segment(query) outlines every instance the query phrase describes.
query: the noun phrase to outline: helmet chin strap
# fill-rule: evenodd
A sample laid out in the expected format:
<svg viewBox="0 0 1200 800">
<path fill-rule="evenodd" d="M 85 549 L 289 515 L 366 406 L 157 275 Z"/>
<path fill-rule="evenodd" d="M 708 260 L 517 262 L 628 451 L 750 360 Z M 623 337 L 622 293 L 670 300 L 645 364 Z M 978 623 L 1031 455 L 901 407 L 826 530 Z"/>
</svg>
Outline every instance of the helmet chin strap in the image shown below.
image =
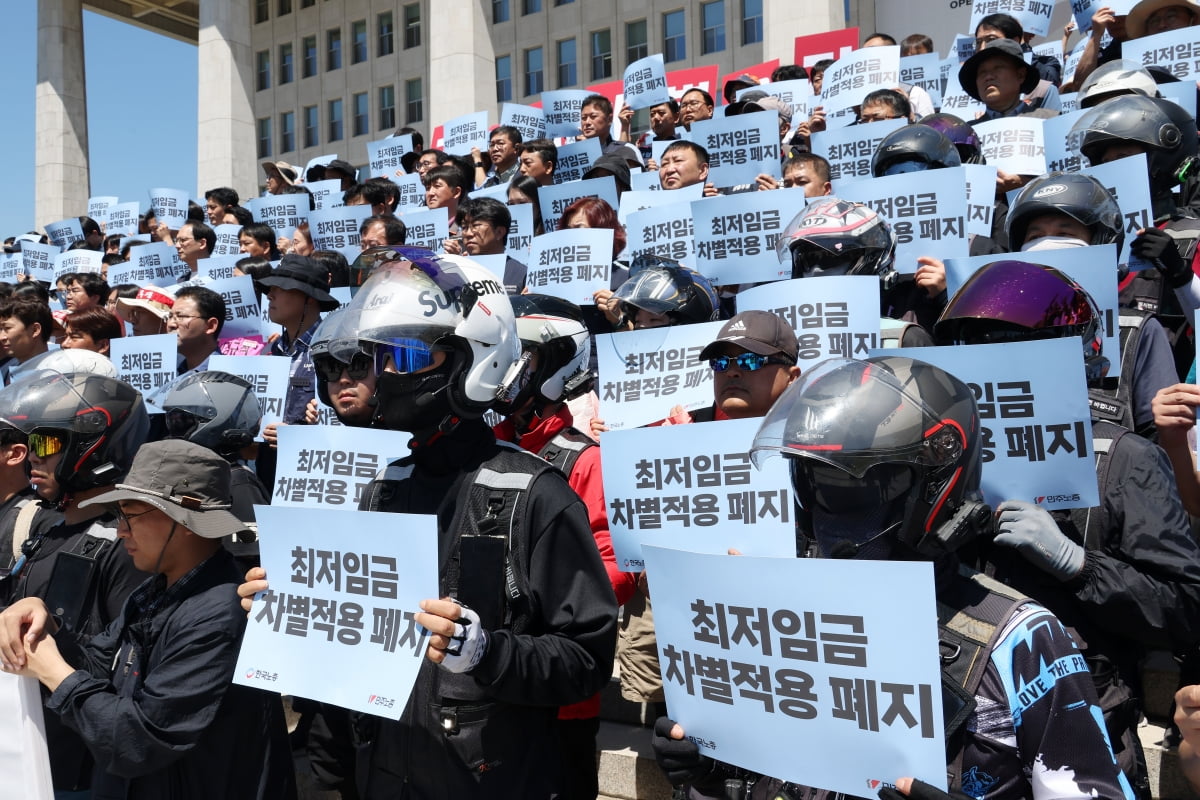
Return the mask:
<svg viewBox="0 0 1200 800">
<path fill-rule="evenodd" d="M 178 525 L 178 521 L 172 520 L 172 525 L 169 534 L 160 551 L 160 553 L 153 568 L 152 567 L 151 573 L 156 575 L 159 574 L 162 561 L 165 555 L 165 551 L 169 545 L 176 531 Z"/>
</svg>

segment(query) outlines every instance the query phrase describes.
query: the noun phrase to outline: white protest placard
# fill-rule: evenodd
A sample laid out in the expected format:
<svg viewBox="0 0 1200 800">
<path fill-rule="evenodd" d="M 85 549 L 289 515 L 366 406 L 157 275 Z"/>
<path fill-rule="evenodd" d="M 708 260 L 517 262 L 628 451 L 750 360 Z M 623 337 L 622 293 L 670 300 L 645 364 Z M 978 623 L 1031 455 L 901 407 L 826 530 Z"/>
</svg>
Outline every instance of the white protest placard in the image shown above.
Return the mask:
<svg viewBox="0 0 1200 800">
<path fill-rule="evenodd" d="M 52 244 L 43 244 L 27 241 L 22 243 L 21 256 L 23 274 L 40 281 L 48 283 L 54 283 L 54 267 L 57 255 L 61 252 L 59 246 Z"/>
<path fill-rule="evenodd" d="M 1046 172 L 1046 160 L 1042 120 L 1028 115 L 993 120 L 977 124 L 974 128 L 987 163 L 1002 171 L 1018 175 L 1040 175 Z"/>
<path fill-rule="evenodd" d="M 144 286 L 151 283 L 160 286 L 168 286 L 176 283 L 181 274 L 188 272 L 188 267 L 179 258 L 175 248 L 162 242 L 150 242 L 130 249 L 128 264 L 132 266 L 128 276 L 128 281 Z"/>
<path fill-rule="evenodd" d="M 948 297 L 952 297 L 971 275 L 981 267 L 995 261 L 1012 260 L 1054 267 L 1076 281 L 1095 301 L 1101 313 L 1104 330 L 1103 349 L 1111 362 L 1107 377 L 1115 378 L 1120 376 L 1119 317 L 1116 250 L 1114 243 L 1082 248 L 1071 248 L 1036 252 L 978 256 L 965 259 L 950 259 L 945 262 Z"/>
<path fill-rule="evenodd" d="M 880 143 L 885 137 L 906 124 L 904 119 L 890 119 L 870 123 L 814 133 L 811 138 L 813 152 L 825 158 L 830 164 L 830 180 L 854 177 L 870 177 L 872 173 L 872 158 Z"/>
<path fill-rule="evenodd" d="M 11 283 L 16 283 L 18 280 L 18 276 L 23 274 L 23 265 L 21 253 L 0 253 L 0 281 Z"/>
<path fill-rule="evenodd" d="M 94 196 L 89 198 L 88 203 L 88 216 L 100 224 L 103 230 L 108 218 L 108 209 L 119 202 L 119 197 L 115 196 Z"/>
<path fill-rule="evenodd" d="M 240 248 L 239 235 L 241 229 L 240 225 L 230 223 L 220 225 L 215 227 L 216 241 L 212 254 L 214 256 L 242 256 Z"/>
<path fill-rule="evenodd" d="M 1200 78 L 1200 41 L 1198 41 L 1196 28 L 1194 24 L 1190 26 L 1143 37 L 1122 43 L 1121 48 L 1122 57 L 1138 64 L 1143 67 L 1158 66 L 1168 70 L 1181 81 L 1193 82 Z M 1195 22 L 1195 12 L 1193 8 L 1193 22 Z"/>
<path fill-rule="evenodd" d="M 668 102 L 671 99 L 668 90 L 663 54 L 655 54 L 630 63 L 623 73 L 624 105 L 635 110 L 643 109 Z"/>
<path fill-rule="evenodd" d="M 592 138 L 578 141 L 558 147 L 558 160 L 555 164 L 553 176 L 554 183 L 559 184 L 580 180 L 583 176 L 600 157 L 602 153 L 601 145 L 598 139 Z"/>
<path fill-rule="evenodd" d="M 443 151 L 453 155 L 470 155 L 473 148 L 486 153 L 488 146 L 488 116 L 486 111 L 477 111 L 454 118 L 444 123 L 444 134 Z"/>
<path fill-rule="evenodd" d="M 706 120 L 694 123 L 688 138 L 706 149 L 709 156 L 709 181 L 719 189 L 744 184 L 752 184 L 758 174 L 767 174 L 777 179 L 781 178 L 779 116 L 776 111 L 762 111 L 721 119 Z"/>
<path fill-rule="evenodd" d="M 1183 108 L 1195 120 L 1197 109 L 1197 93 L 1191 89 L 1192 81 L 1181 81 L 1173 83 L 1162 84 L 1158 86 L 1159 93 L 1163 98 L 1171 101 Z"/>
<path fill-rule="evenodd" d="M 392 179 L 398 188 L 399 197 L 396 208 L 397 214 L 412 210 L 418 210 L 426 208 L 425 189 L 420 175 L 414 173 Z"/>
<path fill-rule="evenodd" d="M 870 351 L 879 346 L 880 328 L 880 282 L 875 275 L 846 275 L 784 280 L 754 287 L 738 292 L 738 311 L 758 310 L 771 312 L 786 320 L 798 337 L 798 362 L 804 370 L 804 362 L 814 362 L 836 357 L 849 358 L 865 358 Z"/>
<path fill-rule="evenodd" d="M 580 305 L 592 303 L 595 291 L 610 289 L 614 231 L 609 228 L 565 228 L 533 237 L 529 258 L 526 285 L 529 291 L 556 296 Z"/>
<path fill-rule="evenodd" d="M 546 138 L 546 118 L 543 109 L 532 106 L 506 102 L 502 104 L 499 125 L 513 127 L 519 131 L 524 142 Z"/>
<path fill-rule="evenodd" d="M 669 190 L 664 190 L 660 187 L 650 190 L 630 190 L 621 194 L 618 212 L 618 220 L 624 226 L 627 222 L 629 215 L 649 208 L 686 202 L 690 203 L 703 197 L 704 186 L 701 182 Z"/>
<path fill-rule="evenodd" d="M 646 170 L 648 171 L 630 173 L 630 186 L 632 191 L 657 191 L 661 190 L 661 186 L 658 172 L 654 170 Z"/>
<path fill-rule="evenodd" d="M 592 93 L 586 90 L 575 90 L 568 89 L 542 92 L 541 97 L 545 122 L 545 134 L 547 138 L 571 137 L 580 136 L 580 113 L 583 100 Z"/>
<path fill-rule="evenodd" d="M 1053 0 L 973 0 L 970 24 L 970 30 L 976 30 L 982 19 L 987 16 L 999 13 L 1007 14 L 1017 19 L 1025 33 L 1040 36 L 1047 35 L 1054 6 Z"/>
<path fill-rule="evenodd" d="M 400 136 L 386 138 L 382 140 L 367 143 L 368 163 L 368 172 L 370 177 L 384 177 L 395 180 L 406 175 L 401 162 L 402 156 L 413 151 L 413 138 L 411 133 Z"/>
<path fill-rule="evenodd" d="M 237 261 L 241 260 L 241 254 L 233 255 L 212 256 L 207 258 L 197 260 L 197 276 L 208 278 L 214 281 L 234 277 L 233 272 Z"/>
<path fill-rule="evenodd" d="M 409 453 L 410 434 L 398 431 L 338 426 L 287 425 L 279 427 L 278 458 L 275 486 L 272 493 L 272 505 L 290 507 L 356 508 L 362 498 L 362 492 L 392 461 L 400 459 Z"/>
<path fill-rule="evenodd" d="M 721 327 L 720 321 L 685 325 L 602 334 L 595 337 L 600 382 L 597 388 L 600 406 L 599 418 L 604 419 L 611 431 L 636 427 L 667 418 L 674 406 L 681 405 L 689 411 L 713 404 L 712 372 L 708 363 L 699 360 L 699 352 L 715 339 Z"/>
<path fill-rule="evenodd" d="M 630 257 L 645 254 L 652 254 L 675 259 L 689 264 L 694 263 L 694 225 L 690 202 L 676 202 L 630 213 L 625 222 L 627 237 L 627 252 Z"/>
<path fill-rule="evenodd" d="M 875 90 L 894 88 L 899 82 L 899 70 L 900 48 L 896 46 L 883 46 L 855 50 L 828 67 L 824 74 L 820 104 L 829 116 L 861 104 L 866 95 Z"/>
<path fill-rule="evenodd" d="M 954 38 L 947 56 L 948 60 L 952 60 L 957 64 L 961 64 L 970 58 L 976 51 L 976 47 L 974 36 L 970 34 L 957 34 Z"/>
<path fill-rule="evenodd" d="M 1124 225 L 1124 242 L 1118 257 L 1118 263 L 1129 265 L 1130 270 L 1135 271 L 1151 266 L 1132 257 L 1131 246 L 1138 230 L 1152 227 L 1154 219 L 1146 156 L 1143 152 L 1105 163 L 1080 169 L 1079 171 L 1096 179 L 1112 194 L 1120 209 Z"/>
<path fill-rule="evenodd" d="M 119 378 L 141 392 L 144 400 L 171 383 L 177 377 L 178 357 L 177 347 L 178 337 L 175 332 L 158 334 L 110 339 L 110 357 Z M 147 409 L 157 413 L 158 409 L 147 403 Z"/>
<path fill-rule="evenodd" d="M 650 544 L 720 555 L 732 547 L 747 555 L 794 558 L 796 554 L 794 507 L 787 466 L 783 459 L 772 459 L 762 471 L 752 467 L 748 451 L 762 419 L 754 418 L 612 431 L 604 433 L 603 481 L 613 548 L 619 570 L 633 573 L 645 569 L 641 545 Z"/>
<path fill-rule="evenodd" d="M 962 87 L 956 69 L 948 78 L 942 97 L 940 109 L 941 113 L 949 113 L 969 122 L 979 117 L 987 110 L 985 105 L 980 101 L 970 96 Z M 971 44 L 974 50 L 973 38 Z"/>
<path fill-rule="evenodd" d="M 964 172 L 967 188 L 967 234 L 991 237 L 995 207 L 996 168 L 991 165 L 966 164 L 958 168 Z"/>
<path fill-rule="evenodd" d="M 840 181 L 835 185 L 835 192 L 841 199 L 866 203 L 889 223 L 896 238 L 895 267 L 900 273 L 914 273 L 918 268 L 917 257 L 926 256 L 942 259 L 969 256 L 969 241 L 966 230 L 967 206 L 966 172 L 952 169 L 937 169 L 921 172 L 917 178 L 911 173 L 862 180 Z"/>
<path fill-rule="evenodd" d="M 717 285 L 770 281 L 791 277 L 791 264 L 781 264 L 775 250 L 775 243 L 780 233 L 805 206 L 807 199 L 802 191 L 757 191 L 724 196 L 704 198 L 691 202 L 694 223 L 695 269 Z"/>
<path fill-rule="evenodd" d="M 206 287 L 222 296 L 226 306 L 225 319 L 220 334 L 221 339 L 260 337 L 261 332 L 259 301 L 254 289 L 253 279 L 247 275 L 240 275 L 212 281 Z"/>
<path fill-rule="evenodd" d="M 1017 499 L 1035 503 L 1047 509 L 1089 508 L 1100 504 L 1092 443 L 1091 416 L 1079 338 L 1070 337 L 1037 341 L 921 348 L 920 359 L 946 370 L 970 386 L 979 406 L 983 455 L 981 486 L 986 502 L 994 508 L 1004 500 Z"/>
<path fill-rule="evenodd" d="M 308 221 L 309 205 L 307 194 L 285 194 L 283 195 L 270 195 L 254 199 L 252 211 L 256 222 L 264 223 L 271 227 L 276 237 L 290 238 L 294 235 L 296 228 Z"/>
<path fill-rule="evenodd" d="M 285 357 L 268 355 L 246 356 L 234 356 L 213 354 L 209 359 L 209 369 L 223 371 L 243 378 L 250 384 L 259 403 L 262 414 L 262 427 L 282 421 L 283 408 L 289 386 L 291 359 Z"/>
<path fill-rule="evenodd" d="M 372 215 L 371 205 L 357 205 L 318 209 L 308 213 L 309 231 L 315 250 L 329 250 L 347 248 L 356 248 L 360 246 L 360 228 L 363 221 Z"/>
<path fill-rule="evenodd" d="M 560 219 L 566 208 L 579 199 L 586 197 L 597 197 L 605 201 L 615 210 L 619 206 L 615 180 L 610 174 L 604 177 L 539 187 L 539 200 L 544 228 L 546 232 L 556 230 Z"/>
<path fill-rule="evenodd" d="M 1090 31 L 1092 24 L 1091 20 L 1096 11 L 1108 4 L 1107 0 L 1071 0 L 1071 9 L 1077 31 L 1081 34 L 1083 43 L 1089 38 L 1086 34 Z M 1067 75 L 1064 70 L 1064 77 Z"/>
<path fill-rule="evenodd" d="M 506 253 L 510 256 L 527 264 L 533 236 L 535 235 L 532 203 L 521 203 L 508 206 L 511 222 L 506 243 Z"/>
<path fill-rule="evenodd" d="M 942 71 L 943 59 L 936 52 L 902 57 L 899 60 L 900 82 L 914 86 L 919 86 L 927 92 L 935 108 L 940 106 L 943 86 Z"/>
<path fill-rule="evenodd" d="M 1075 172 L 1087 163 L 1083 158 L 1079 148 L 1083 134 L 1072 135 L 1071 131 L 1076 122 L 1085 114 L 1087 110 L 1076 110 L 1043 120 L 1043 137 L 1047 172 Z"/>
<path fill-rule="evenodd" d="M 87 273 L 101 274 L 103 270 L 103 252 L 80 249 L 65 251 L 56 255 L 54 263 L 54 277 L 56 281 L 63 275 L 72 273 L 76 274 Z"/>
<path fill-rule="evenodd" d="M 189 196 L 186 190 L 167 188 L 149 188 L 150 207 L 159 223 L 165 223 L 168 229 L 173 231 L 178 230 L 188 221 L 189 201 Z"/>
<path fill-rule="evenodd" d="M 138 233 L 140 208 L 138 202 L 127 202 L 110 205 L 107 209 L 108 213 L 105 228 L 106 235 L 120 234 L 125 235 L 133 235 Z"/>
<path fill-rule="evenodd" d="M 305 184 L 313 199 L 315 211 L 341 207 L 345 205 L 343 199 L 344 193 L 341 187 L 341 179 L 333 179 L 310 182 Z"/>
<path fill-rule="evenodd" d="M 47 748 L 40 684 L 36 678 L 0 672 L 0 717 L 6 721 L 6 735 L 0 738 L 0 771 L 5 777 L 0 796 L 10 800 L 53 800 L 54 792 Z"/>
<path fill-rule="evenodd" d="M 60 221 L 46 224 L 45 229 L 49 242 L 64 250 L 74 243 L 84 239 L 81 223 L 77 217 L 71 217 Z"/>
<path fill-rule="evenodd" d="M 417 211 L 406 211 L 402 216 L 402 220 L 407 227 L 406 246 L 423 248 L 435 251 L 441 251 L 444 242 L 449 236 L 449 219 L 446 209 L 442 208 Z"/>
<path fill-rule="evenodd" d="M 306 697 L 365 713 L 399 720 L 423 662 L 429 633 L 414 621 L 421 600 L 438 596 L 438 566 L 436 518 L 431 515 L 391 515 L 345 510 L 257 506 L 256 510 L 262 563 L 271 585 L 253 601 L 233 681 L 268 691 Z M 355 665 L 352 674 L 335 666 L 350 659 Z"/>
<path fill-rule="evenodd" d="M 644 547 L 666 699 L 670 712 L 705 755 L 780 779 L 854 796 L 872 796 L 875 788 L 900 776 L 915 776 L 945 791 L 946 777 L 937 617 L 932 563 L 838 559 L 735 557 Z M 798 758 L 796 753 L 822 753 L 820 758 Z"/>
</svg>

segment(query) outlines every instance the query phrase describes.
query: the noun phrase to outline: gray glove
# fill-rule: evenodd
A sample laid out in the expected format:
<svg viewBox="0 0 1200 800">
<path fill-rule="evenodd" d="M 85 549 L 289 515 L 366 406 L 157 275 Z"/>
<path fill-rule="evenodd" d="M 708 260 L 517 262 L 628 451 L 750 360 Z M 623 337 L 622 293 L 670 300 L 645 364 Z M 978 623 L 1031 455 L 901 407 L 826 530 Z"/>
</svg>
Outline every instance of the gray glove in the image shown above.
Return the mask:
<svg viewBox="0 0 1200 800">
<path fill-rule="evenodd" d="M 1044 509 L 1034 504 L 1017 500 L 1009 500 L 1000 504 L 996 510 L 998 532 L 994 539 L 995 544 L 1014 548 L 1030 563 L 1061 581 L 1067 581 L 1077 577 L 1084 567 L 1085 549 L 1073 542 L 1060 530 L 1051 515 Z"/>
<path fill-rule="evenodd" d="M 483 629 L 478 614 L 467 606 L 461 606 L 460 616 L 456 622 L 450 645 L 445 649 L 445 657 L 441 665 L 455 674 L 468 672 L 478 665 L 487 651 L 489 640 L 487 632 Z"/>
</svg>

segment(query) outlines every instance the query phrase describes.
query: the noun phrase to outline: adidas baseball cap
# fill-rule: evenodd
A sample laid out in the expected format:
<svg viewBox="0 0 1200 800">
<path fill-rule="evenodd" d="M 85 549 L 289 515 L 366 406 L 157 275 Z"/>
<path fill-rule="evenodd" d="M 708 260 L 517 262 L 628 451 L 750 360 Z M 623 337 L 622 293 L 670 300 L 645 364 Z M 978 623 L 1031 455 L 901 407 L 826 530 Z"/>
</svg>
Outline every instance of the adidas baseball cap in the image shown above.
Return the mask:
<svg viewBox="0 0 1200 800">
<path fill-rule="evenodd" d="M 722 344 L 732 344 L 749 352 L 766 356 L 783 354 L 795 362 L 798 356 L 798 342 L 794 331 L 782 317 L 771 312 L 756 310 L 748 310 L 735 315 L 721 328 L 716 339 L 704 348 L 699 355 L 701 362 L 716 356 L 718 347 Z"/>
</svg>

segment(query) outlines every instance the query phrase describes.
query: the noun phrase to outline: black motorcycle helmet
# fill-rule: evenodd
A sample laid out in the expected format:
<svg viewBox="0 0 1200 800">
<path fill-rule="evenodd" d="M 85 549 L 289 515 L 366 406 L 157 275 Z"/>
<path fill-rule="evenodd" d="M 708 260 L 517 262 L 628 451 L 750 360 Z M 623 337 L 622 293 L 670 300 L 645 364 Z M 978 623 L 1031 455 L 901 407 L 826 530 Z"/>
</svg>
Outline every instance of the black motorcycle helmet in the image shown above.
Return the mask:
<svg viewBox="0 0 1200 800">
<path fill-rule="evenodd" d="M 1145 147 L 1152 195 L 1156 197 L 1170 191 L 1194 173 L 1197 157 L 1197 130 L 1195 120 L 1182 108 L 1169 100 L 1138 95 L 1123 95 L 1107 100 L 1084 114 L 1072 127 L 1071 139 L 1079 142 L 1080 152 L 1093 164 L 1100 164 L 1104 148 L 1115 142 L 1129 142 Z"/>
<path fill-rule="evenodd" d="M 1100 182 L 1088 175 L 1077 173 L 1054 172 L 1034 179 L 1022 189 L 1010 209 L 1006 223 L 1006 232 L 1013 249 L 1019 249 L 1025 241 L 1030 221 L 1046 212 L 1057 212 L 1069 216 L 1088 228 L 1092 233 L 1091 245 L 1115 243 L 1119 252 L 1124 242 L 1124 220 L 1119 207 L 1112 195 Z"/>
<path fill-rule="evenodd" d="M 124 381 L 101 375 L 40 370 L 0 390 L 0 419 L 21 430 L 32 438 L 36 433 L 47 437 L 47 447 L 56 447 L 63 455 L 55 470 L 55 478 L 63 493 L 59 500 L 71 493 L 98 487 L 114 485 L 124 477 L 148 432 L 149 422 L 141 394 Z"/>
<path fill-rule="evenodd" d="M 904 172 L 911 172 L 960 166 L 962 162 L 954 143 L 941 132 L 922 123 L 899 128 L 882 139 L 872 158 L 872 174 L 877 177 Z"/>
<path fill-rule="evenodd" d="M 207 448 L 226 458 L 236 457 L 239 451 L 253 443 L 261 422 L 261 409 L 251 384 L 241 377 L 217 370 L 208 370 L 200 372 L 191 372 L 174 381 L 168 388 L 162 405 L 169 438 L 182 438 Z"/>
<path fill-rule="evenodd" d="M 638 255 L 631 264 L 629 278 L 615 290 L 614 296 L 622 302 L 624 322 L 631 323 L 636 312 L 630 313 L 629 309 L 639 309 L 668 316 L 671 325 L 691 324 L 716 320 L 719 309 L 719 298 L 710 281 L 699 273 L 672 259 L 651 255 Z"/>
<path fill-rule="evenodd" d="M 883 356 L 864 360 L 832 359 L 817 365 L 790 386 L 770 410 L 755 437 L 750 453 L 757 466 L 765 456 L 779 451 L 789 458 L 793 489 L 824 557 L 914 555 L 932 559 L 957 549 L 977 533 L 978 527 L 946 524 L 969 502 L 975 504 L 976 516 L 988 514 L 980 499 L 981 433 L 975 398 L 968 386 L 940 368 L 907 357 Z"/>
<path fill-rule="evenodd" d="M 956 147 L 962 164 L 985 164 L 986 160 L 983 153 L 981 143 L 974 128 L 958 117 L 948 113 L 936 113 L 919 120 L 918 124 L 930 127 L 946 136 Z"/>
<path fill-rule="evenodd" d="M 1103 354 L 1104 329 L 1100 310 L 1089 294 L 1075 281 L 1057 269 L 1040 264 L 1011 260 L 988 263 L 975 272 L 950 300 L 933 330 L 936 342 L 941 345 L 986 343 L 1076 337 L 1081 338 L 1088 383 L 1093 385 L 1107 373 L 1109 363 Z"/>
<path fill-rule="evenodd" d="M 840 200 L 834 196 L 813 199 L 791 222 L 779 237 L 776 248 L 780 261 L 790 260 L 792 264 L 792 278 L 816 277 L 830 275 L 877 275 L 885 289 L 895 281 L 896 273 L 893 267 L 896 238 L 889 224 L 867 205 Z"/>
</svg>

